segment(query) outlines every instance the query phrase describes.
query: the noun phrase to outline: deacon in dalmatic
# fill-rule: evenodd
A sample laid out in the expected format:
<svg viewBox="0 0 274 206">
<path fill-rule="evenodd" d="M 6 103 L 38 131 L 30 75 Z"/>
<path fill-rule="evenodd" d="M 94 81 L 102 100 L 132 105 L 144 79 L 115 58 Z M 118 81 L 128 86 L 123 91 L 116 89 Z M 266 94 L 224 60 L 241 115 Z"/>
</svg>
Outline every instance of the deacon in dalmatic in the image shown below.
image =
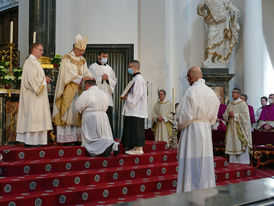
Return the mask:
<svg viewBox="0 0 274 206">
<path fill-rule="evenodd" d="M 85 90 L 77 99 L 75 103 L 76 108 L 78 112 L 82 114 L 82 123 L 81 130 L 82 142 L 82 146 L 84 146 L 91 156 L 95 156 L 100 155 L 105 156 L 109 156 L 112 151 L 116 151 L 115 154 L 117 155 L 119 143 L 114 141 L 112 133 L 107 114 L 106 113 L 108 107 L 109 101 L 107 96 L 104 91 L 100 90 L 96 84 L 96 80 L 85 80 Z"/>
<path fill-rule="evenodd" d="M 224 120 L 227 122 L 227 126 L 225 144 L 226 144 L 225 153 L 229 155 L 229 163 L 235 163 L 250 164 L 249 148 L 253 148 L 252 147 L 251 124 L 248 106 L 240 97 L 241 91 L 237 88 L 232 89 L 232 95 L 233 101 L 229 103 L 225 112 L 223 115 Z"/>
<path fill-rule="evenodd" d="M 17 127 L 17 132 L 16 141 L 22 142 L 28 145 L 47 145 L 47 134 L 48 130 L 52 130 L 52 126 L 49 103 L 47 89 L 47 84 L 51 80 L 45 76 L 44 71 L 41 66 L 38 60 L 43 54 L 43 48 L 42 44 L 38 43 L 34 43 L 31 47 L 31 53 L 23 66 L 23 70 L 20 91 Z"/>
<path fill-rule="evenodd" d="M 87 43 L 87 37 L 82 38 L 82 37 L 79 33 L 75 39 L 73 50 L 68 54 L 64 56 L 61 62 L 56 87 L 53 108 L 53 114 L 52 118 L 54 123 L 57 127 L 57 142 L 62 143 L 67 143 L 76 142 L 80 137 L 81 116 L 80 116 L 75 107 L 75 102 L 81 91 L 81 80 L 92 79 L 90 71 L 88 70 L 86 61 L 83 55 L 85 51 Z"/>
<path fill-rule="evenodd" d="M 172 106 L 171 102 L 167 100 L 165 101 L 166 94 L 166 90 L 159 90 L 158 93 L 159 100 L 154 106 L 152 116 L 152 121 L 153 123 L 152 128 L 155 138 L 156 141 L 165 141 L 169 144 L 170 144 L 172 140 L 171 141 L 173 131 L 172 129 L 173 125 L 173 121 Z"/>
<path fill-rule="evenodd" d="M 89 70 L 91 71 L 92 76 L 96 79 L 96 83 L 100 89 L 104 91 L 107 95 L 109 102 L 109 106 L 107 112 L 107 113 L 111 127 L 112 129 L 113 127 L 113 120 L 112 116 L 113 104 L 113 94 L 117 80 L 115 73 L 112 68 L 112 67 L 107 64 L 108 58 L 108 52 L 107 52 L 103 50 L 99 52 L 99 53 L 97 62 L 96 62 L 89 66 Z"/>
<path fill-rule="evenodd" d="M 177 193 L 208 188 L 216 186 L 215 181 L 214 163 L 213 156 L 212 139 L 211 126 L 216 122 L 218 110 L 220 102 L 214 91 L 205 84 L 205 80 L 202 77 L 202 73 L 199 67 L 193 67 L 188 70 L 187 76 L 186 76 L 191 87 L 187 89 L 178 108 L 177 115 L 179 118 L 179 124 L 178 126 L 181 131 L 178 156 L 179 164 L 177 187 Z"/>
</svg>

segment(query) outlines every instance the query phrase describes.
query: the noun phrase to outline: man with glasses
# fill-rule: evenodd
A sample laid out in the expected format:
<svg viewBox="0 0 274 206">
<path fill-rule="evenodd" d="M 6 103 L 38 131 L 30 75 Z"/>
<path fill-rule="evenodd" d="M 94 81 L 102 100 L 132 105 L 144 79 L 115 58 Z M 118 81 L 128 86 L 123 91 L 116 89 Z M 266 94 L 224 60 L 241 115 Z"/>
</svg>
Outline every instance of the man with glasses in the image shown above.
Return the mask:
<svg viewBox="0 0 274 206">
<path fill-rule="evenodd" d="M 52 118 L 54 123 L 57 127 L 57 143 L 63 143 L 68 145 L 75 144 L 76 140 L 80 140 L 81 128 L 81 116 L 77 111 L 75 106 L 75 102 L 81 92 L 81 80 L 93 79 L 90 72 L 87 67 L 86 59 L 82 56 L 85 51 L 87 43 L 87 37 L 83 37 L 79 34 L 75 37 L 75 42 L 73 46 L 73 50 L 68 54 L 64 56 L 61 62 L 56 87 L 53 108 L 53 116 Z"/>
<path fill-rule="evenodd" d="M 16 139 L 17 141 L 25 143 L 25 146 L 30 146 L 47 145 L 47 131 L 52 130 L 52 126 L 49 103 L 47 89 L 47 84 L 51 80 L 45 76 L 44 71 L 41 66 L 38 60 L 43 54 L 43 48 L 42 44 L 38 43 L 34 43 L 31 47 L 31 53 L 23 66 L 23 70 L 20 91 L 17 127 L 17 134 Z"/>
<path fill-rule="evenodd" d="M 215 179 L 212 142 L 211 127 L 216 121 L 217 115 L 220 102 L 214 91 L 205 84 L 205 80 L 202 77 L 202 73 L 199 67 L 194 66 L 189 69 L 187 75 L 187 80 L 192 87 L 188 88 L 180 104 L 179 104 L 176 116 L 179 122 L 178 127 L 181 131 L 178 156 L 179 166 L 177 185 L 177 193 L 208 188 L 216 186 Z"/>
<path fill-rule="evenodd" d="M 233 101 L 230 102 L 223 116 L 223 117 L 226 122 L 227 127 L 226 136 L 226 144 L 225 153 L 229 155 L 229 162 L 232 163 L 250 164 L 249 150 L 252 146 L 251 123 L 249 113 L 248 105 L 240 97 L 242 92 L 237 88 L 232 89 L 232 95 Z"/>
</svg>

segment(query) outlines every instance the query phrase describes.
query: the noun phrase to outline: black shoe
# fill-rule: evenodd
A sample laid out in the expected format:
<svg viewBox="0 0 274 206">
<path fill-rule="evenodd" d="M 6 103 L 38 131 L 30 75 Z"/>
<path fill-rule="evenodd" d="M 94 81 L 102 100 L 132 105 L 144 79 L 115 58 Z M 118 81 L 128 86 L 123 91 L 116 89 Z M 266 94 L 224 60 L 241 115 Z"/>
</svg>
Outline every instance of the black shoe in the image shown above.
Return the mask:
<svg viewBox="0 0 274 206">
<path fill-rule="evenodd" d="M 120 153 L 120 145 L 118 145 L 118 150 L 113 152 L 115 157 Z"/>
<path fill-rule="evenodd" d="M 109 157 L 112 150 L 112 145 L 111 145 L 104 151 L 105 152 L 100 155 L 100 156 L 105 157 Z"/>
<path fill-rule="evenodd" d="M 67 143 L 63 143 L 63 146 L 75 146 L 75 143 L 74 142 L 71 142 Z"/>
<path fill-rule="evenodd" d="M 40 145 L 34 145 L 24 144 L 24 147 L 40 147 Z"/>
<path fill-rule="evenodd" d="M 78 141 L 74 143 L 76 144 L 75 145 L 79 146 L 83 143 L 79 141 Z"/>
</svg>

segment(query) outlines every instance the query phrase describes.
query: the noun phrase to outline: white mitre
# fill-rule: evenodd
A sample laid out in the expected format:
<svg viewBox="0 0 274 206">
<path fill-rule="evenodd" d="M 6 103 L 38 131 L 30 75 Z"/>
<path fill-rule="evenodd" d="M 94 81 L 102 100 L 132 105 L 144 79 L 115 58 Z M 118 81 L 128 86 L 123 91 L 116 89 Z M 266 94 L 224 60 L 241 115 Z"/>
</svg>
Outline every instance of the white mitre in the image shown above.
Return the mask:
<svg viewBox="0 0 274 206">
<path fill-rule="evenodd" d="M 80 34 L 76 34 L 78 35 L 75 37 L 74 47 L 79 49 L 81 50 L 85 50 L 87 45 L 88 40 L 86 36 L 84 37 L 83 38 Z"/>
</svg>

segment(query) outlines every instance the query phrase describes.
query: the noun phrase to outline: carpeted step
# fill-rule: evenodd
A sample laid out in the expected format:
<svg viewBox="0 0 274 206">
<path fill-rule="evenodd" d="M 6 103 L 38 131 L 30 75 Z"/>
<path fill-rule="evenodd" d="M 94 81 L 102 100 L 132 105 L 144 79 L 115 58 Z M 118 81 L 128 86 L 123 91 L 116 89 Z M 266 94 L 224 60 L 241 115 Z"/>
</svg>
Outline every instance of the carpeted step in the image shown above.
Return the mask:
<svg viewBox="0 0 274 206">
<path fill-rule="evenodd" d="M 54 146 L 54 145 L 38 147 L 26 147 L 19 145 L 11 147 L 3 146 L 0 147 L 0 151 L 3 155 L 3 161 L 8 162 L 14 161 L 31 160 L 53 159 L 58 158 L 66 157 L 70 157 L 89 156 L 89 155 L 83 147 L 79 146 Z M 143 150 L 146 153 L 154 152 L 159 151 L 168 151 L 168 145 L 163 141 L 146 141 L 146 144 Z M 121 147 L 121 153 L 123 153 L 123 147 Z"/>
<path fill-rule="evenodd" d="M 14 193 L 32 192 L 42 190 L 49 190 L 61 187 L 73 187 L 81 185 L 98 184 L 102 183 L 113 182 L 129 180 L 135 180 L 139 178 L 148 178 L 160 176 L 171 175 L 176 174 L 178 169 L 177 166 L 177 162 L 173 162 L 169 163 L 160 163 L 144 165 L 130 166 L 119 167 L 102 169 L 98 170 L 97 169 L 82 171 L 74 171 L 59 173 L 51 173 L 39 175 L 27 175 L 20 177 L 2 177 L 0 183 L 0 193 L 5 195 L 16 194 Z"/>
<path fill-rule="evenodd" d="M 238 164 L 228 164 L 228 166 L 223 168 L 217 169 L 215 171 L 215 175 L 216 183 L 228 180 L 239 179 L 247 177 L 254 177 L 256 174 L 256 169 L 253 167 L 248 165 Z"/>
<path fill-rule="evenodd" d="M 88 185 L 73 187 L 65 187 L 59 188 L 52 190 L 47 190 L 39 192 L 25 193 L 11 195 L 0 198 L 0 204 L 3 205 L 43 205 L 54 205 L 75 204 L 79 204 L 87 202 L 93 202 L 104 201 L 110 198 L 123 197 L 135 195 L 140 195 L 148 193 L 152 193 L 156 191 L 168 191 L 176 188 L 177 180 L 177 175 L 167 175 L 165 176 L 161 176 L 131 180 L 104 183 L 93 185 Z"/>
<path fill-rule="evenodd" d="M 226 159 L 227 158 L 225 158 L 221 156 L 214 156 L 214 166 L 215 170 L 220 168 L 227 167 L 228 163 Z"/>
<path fill-rule="evenodd" d="M 128 166 L 139 165 L 146 165 L 151 163 L 170 162 L 177 161 L 176 158 L 177 150 L 171 150 L 173 151 L 153 152 L 149 153 L 145 153 L 142 155 L 119 155 L 116 157 L 111 157 L 107 158 L 103 157 L 83 157 L 67 158 L 51 159 L 35 160 L 8 162 L 0 162 L 0 175 L 5 177 L 14 176 L 19 176 L 37 174 L 46 174 L 52 172 L 63 172 L 79 170 L 95 169 L 99 169 L 108 168 L 126 165 Z"/>
</svg>

